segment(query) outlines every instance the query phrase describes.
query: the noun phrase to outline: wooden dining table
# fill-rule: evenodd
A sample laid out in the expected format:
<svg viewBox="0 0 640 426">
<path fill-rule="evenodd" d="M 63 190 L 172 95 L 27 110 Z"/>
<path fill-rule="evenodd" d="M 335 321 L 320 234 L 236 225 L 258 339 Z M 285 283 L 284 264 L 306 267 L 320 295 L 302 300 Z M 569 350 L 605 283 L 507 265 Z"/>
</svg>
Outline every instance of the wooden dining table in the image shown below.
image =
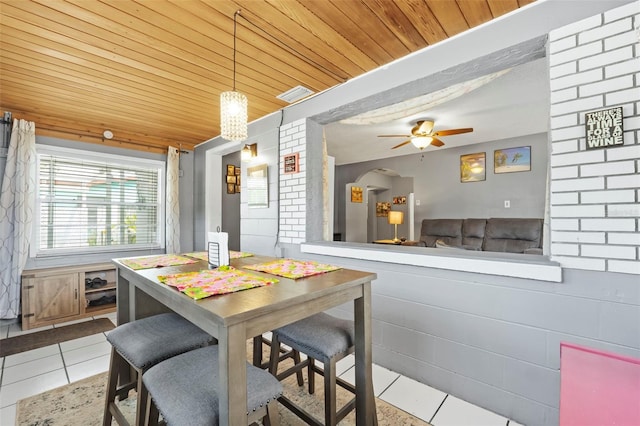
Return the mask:
<svg viewBox="0 0 640 426">
<path fill-rule="evenodd" d="M 219 401 L 220 425 L 247 425 L 246 363 L 246 348 L 247 340 L 282 326 L 345 303 L 353 303 L 356 339 L 355 352 L 356 425 L 367 426 L 377 424 L 372 378 L 371 284 L 377 277 L 375 273 L 346 269 L 341 269 L 295 280 L 254 271 L 245 270 L 264 277 L 275 278 L 279 281 L 271 285 L 195 300 L 173 288 L 160 282 L 157 276 L 208 269 L 208 263 L 201 260 L 193 264 L 135 270 L 127 266 L 122 259 L 113 259 L 117 269 L 117 319 L 119 325 L 131 321 L 170 310 L 184 317 L 218 339 L 219 349 Z M 269 262 L 278 259 L 264 256 L 251 256 L 231 260 L 231 266 L 240 269 L 247 265 Z"/>
</svg>

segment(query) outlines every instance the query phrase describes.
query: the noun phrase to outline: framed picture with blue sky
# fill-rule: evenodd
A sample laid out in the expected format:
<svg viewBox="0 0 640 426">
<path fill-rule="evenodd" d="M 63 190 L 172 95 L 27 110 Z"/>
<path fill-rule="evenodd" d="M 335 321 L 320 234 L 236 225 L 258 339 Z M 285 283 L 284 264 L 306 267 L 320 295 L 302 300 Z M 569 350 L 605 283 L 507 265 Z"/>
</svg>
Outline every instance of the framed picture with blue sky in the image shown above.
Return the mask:
<svg viewBox="0 0 640 426">
<path fill-rule="evenodd" d="M 494 173 L 496 174 L 531 171 L 531 146 L 522 146 L 524 147 L 509 148 L 494 151 Z"/>
</svg>

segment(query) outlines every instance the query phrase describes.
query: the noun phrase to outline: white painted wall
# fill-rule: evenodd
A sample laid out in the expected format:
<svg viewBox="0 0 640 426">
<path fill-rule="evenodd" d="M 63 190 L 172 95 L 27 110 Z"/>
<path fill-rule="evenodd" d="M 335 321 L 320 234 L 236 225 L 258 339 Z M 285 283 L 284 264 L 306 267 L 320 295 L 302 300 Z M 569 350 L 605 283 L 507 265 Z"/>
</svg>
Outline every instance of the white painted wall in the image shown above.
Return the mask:
<svg viewBox="0 0 640 426">
<path fill-rule="evenodd" d="M 551 102 L 551 254 L 553 259 L 570 268 L 640 274 L 640 106 L 640 1 L 588 18 L 551 32 L 549 47 Z M 623 107 L 624 145 L 594 150 L 586 150 L 585 113 L 612 107 Z"/>
<path fill-rule="evenodd" d="M 280 127 L 280 140 L 279 181 L 280 201 L 279 205 L 280 215 L 279 227 L 280 231 L 279 241 L 285 244 L 305 242 L 306 238 L 306 221 L 307 213 L 306 208 L 307 190 L 306 181 L 307 177 L 306 124 L 305 120 L 300 120 Z M 284 174 L 284 165 L 281 159 L 284 155 L 288 155 L 298 153 L 299 157 L 300 170 L 298 173 Z"/>
</svg>

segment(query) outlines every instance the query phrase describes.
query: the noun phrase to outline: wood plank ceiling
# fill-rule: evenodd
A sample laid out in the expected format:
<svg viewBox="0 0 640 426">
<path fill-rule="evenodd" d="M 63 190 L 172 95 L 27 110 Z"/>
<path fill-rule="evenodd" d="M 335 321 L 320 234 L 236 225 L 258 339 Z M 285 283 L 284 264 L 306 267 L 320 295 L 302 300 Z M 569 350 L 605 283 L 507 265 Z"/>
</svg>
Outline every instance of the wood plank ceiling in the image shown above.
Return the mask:
<svg viewBox="0 0 640 426">
<path fill-rule="evenodd" d="M 298 85 L 319 92 L 523 6 L 532 0 L 121 0 L 0 0 L 0 111 L 11 111 L 14 117 L 35 121 L 38 135 L 165 153 L 169 145 L 191 150 L 194 146 L 220 134 L 219 94 L 233 88 L 233 15 L 236 10 L 241 10 L 237 28 L 236 89 L 248 96 L 250 122 L 288 105 L 275 97 Z M 106 128 L 114 132 L 113 140 L 103 140 L 102 133 Z"/>
</svg>

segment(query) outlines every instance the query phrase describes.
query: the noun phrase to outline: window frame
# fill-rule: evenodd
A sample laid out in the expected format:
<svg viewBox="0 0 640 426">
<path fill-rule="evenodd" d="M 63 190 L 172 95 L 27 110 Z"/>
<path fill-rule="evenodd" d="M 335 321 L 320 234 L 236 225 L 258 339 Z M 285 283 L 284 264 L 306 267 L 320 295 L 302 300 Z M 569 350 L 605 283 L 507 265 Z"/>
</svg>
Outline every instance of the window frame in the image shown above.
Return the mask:
<svg viewBox="0 0 640 426">
<path fill-rule="evenodd" d="M 33 258 L 42 258 L 53 257 L 62 255 L 93 254 L 112 252 L 129 252 L 135 250 L 156 250 L 165 248 L 165 231 L 166 205 L 165 201 L 166 187 L 166 162 L 164 161 L 97 152 L 47 145 L 36 144 L 36 160 L 34 202 L 34 211 L 31 236 L 34 243 L 30 244 L 29 255 Z M 75 160 L 92 161 L 120 166 L 147 167 L 158 171 L 157 216 L 156 231 L 157 239 L 155 243 L 141 244 L 126 244 L 107 246 L 100 246 L 42 249 L 40 245 L 40 214 L 41 210 L 40 181 L 39 177 L 42 155 L 47 155 Z"/>
</svg>

